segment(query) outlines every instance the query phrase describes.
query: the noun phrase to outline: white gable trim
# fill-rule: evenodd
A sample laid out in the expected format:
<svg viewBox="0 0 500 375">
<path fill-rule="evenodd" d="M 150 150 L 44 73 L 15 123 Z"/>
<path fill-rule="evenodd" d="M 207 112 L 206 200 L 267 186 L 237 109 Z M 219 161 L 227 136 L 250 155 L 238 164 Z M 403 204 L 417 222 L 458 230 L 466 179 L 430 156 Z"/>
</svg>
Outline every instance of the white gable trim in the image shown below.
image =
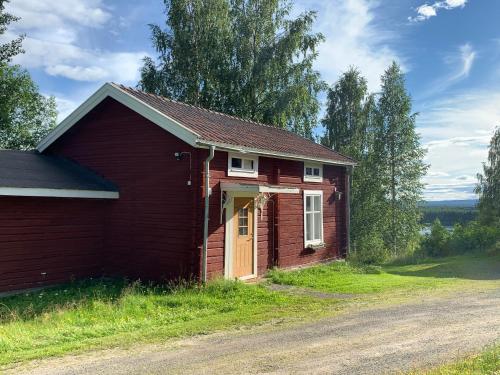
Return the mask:
<svg viewBox="0 0 500 375">
<path fill-rule="evenodd" d="M 101 102 L 107 97 L 110 97 L 131 109 L 192 146 L 195 146 L 198 135 L 194 132 L 162 113 L 126 92 L 113 84 L 106 83 L 66 118 L 51 132 L 43 139 L 37 147 L 38 151 L 42 152 L 46 149 Z"/>
<path fill-rule="evenodd" d="M 168 132 L 194 147 L 201 148 L 205 148 L 211 145 L 230 151 L 248 153 L 281 159 L 317 162 L 325 164 L 345 166 L 355 166 L 356 162 L 347 162 L 333 161 L 328 159 L 314 158 L 308 158 L 301 155 L 297 155 L 252 148 L 238 146 L 229 144 L 201 140 L 198 134 L 180 123 L 128 93 L 119 87 L 111 83 L 106 83 L 84 102 L 67 117 L 51 132 L 38 144 L 37 149 L 40 153 L 45 150 L 60 137 L 108 96 L 112 98 L 159 126 Z"/>
<path fill-rule="evenodd" d="M 0 187 L 0 196 L 16 196 L 39 197 L 49 197 L 72 198 L 108 199 L 119 199 L 119 193 L 115 191 L 103 191 L 87 190 L 65 189 L 37 188 L 2 187 Z"/>
</svg>

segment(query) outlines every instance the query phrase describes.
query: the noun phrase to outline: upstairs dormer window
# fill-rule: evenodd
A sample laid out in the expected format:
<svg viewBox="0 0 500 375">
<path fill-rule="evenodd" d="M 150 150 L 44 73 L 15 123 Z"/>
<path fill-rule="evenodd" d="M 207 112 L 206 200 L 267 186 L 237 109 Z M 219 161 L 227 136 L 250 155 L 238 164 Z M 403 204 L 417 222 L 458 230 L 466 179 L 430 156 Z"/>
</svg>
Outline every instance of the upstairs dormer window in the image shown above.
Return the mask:
<svg viewBox="0 0 500 375">
<path fill-rule="evenodd" d="M 228 176 L 241 177 L 245 177 L 254 178 L 258 177 L 258 157 L 244 154 L 228 154 Z"/>
<path fill-rule="evenodd" d="M 320 164 L 314 164 L 304 163 L 304 176 L 303 178 L 305 182 L 322 182 L 323 178 L 323 166 Z"/>
</svg>

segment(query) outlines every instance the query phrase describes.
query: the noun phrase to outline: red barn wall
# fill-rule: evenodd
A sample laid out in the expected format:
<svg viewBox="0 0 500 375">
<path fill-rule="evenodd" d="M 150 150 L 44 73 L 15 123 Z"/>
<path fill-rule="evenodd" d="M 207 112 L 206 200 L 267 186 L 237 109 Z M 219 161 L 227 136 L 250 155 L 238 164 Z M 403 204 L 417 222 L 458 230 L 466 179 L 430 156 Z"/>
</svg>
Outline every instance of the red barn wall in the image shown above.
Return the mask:
<svg viewBox="0 0 500 375">
<path fill-rule="evenodd" d="M 344 256 L 346 244 L 345 199 L 335 202 L 333 198 L 333 189 L 335 185 L 340 191 L 345 192 L 345 167 L 323 165 L 323 183 L 303 183 L 303 162 L 264 157 L 259 157 L 259 173 L 258 178 L 251 178 L 231 177 L 227 176 L 228 153 L 216 150 L 214 158 L 210 165 L 210 185 L 212 189 L 212 195 L 210 199 L 210 210 L 207 269 L 210 278 L 224 275 L 224 247 L 225 225 L 220 223 L 220 201 L 221 193 L 220 182 L 277 184 L 300 188 L 300 194 L 278 194 L 275 198 L 275 219 L 278 224 L 274 234 L 278 245 L 277 254 L 273 254 L 273 203 L 267 203 L 262 220 L 259 212 L 257 220 L 257 231 L 258 239 L 257 252 L 258 274 L 263 275 L 267 269 L 273 266 L 273 256 L 280 267 L 288 267 L 302 265 Z M 324 234 L 325 247 L 312 251 L 304 248 L 304 231 L 303 190 L 323 190 Z M 203 161 L 209 153 L 202 149 L 198 158 Z M 203 185 L 199 188 L 203 193 Z"/>
<path fill-rule="evenodd" d="M 200 203 L 192 190 L 201 183 L 197 180 L 200 175 L 197 154 L 190 146 L 143 117 L 112 99 L 107 98 L 51 146 L 46 152 L 66 156 L 117 184 L 121 198 L 110 203 L 105 235 L 106 271 L 113 275 L 125 275 L 132 278 L 151 279 L 158 280 L 183 276 L 197 275 L 199 269 L 198 228 L 194 224 Z M 189 178 L 189 156 L 178 162 L 173 153 L 183 151 L 192 152 L 193 180 L 191 187 L 186 184 Z"/>
<path fill-rule="evenodd" d="M 8 197 L 0 197 L 0 204 L 2 211 L 0 218 L 0 291 L 23 289 L 65 282 L 71 279 L 102 275 L 104 264 L 103 233 L 106 207 L 108 203 L 101 200 L 50 198 Z"/>
</svg>

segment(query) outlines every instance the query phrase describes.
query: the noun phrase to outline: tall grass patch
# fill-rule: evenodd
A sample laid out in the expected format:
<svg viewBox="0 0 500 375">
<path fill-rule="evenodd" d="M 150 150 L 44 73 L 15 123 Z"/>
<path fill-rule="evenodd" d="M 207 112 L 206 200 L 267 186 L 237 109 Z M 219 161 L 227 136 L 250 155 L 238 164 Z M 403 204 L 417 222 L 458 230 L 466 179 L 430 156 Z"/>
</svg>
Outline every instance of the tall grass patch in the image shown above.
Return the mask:
<svg viewBox="0 0 500 375">
<path fill-rule="evenodd" d="M 144 285 L 140 283 L 130 283 L 124 280 L 107 281 L 101 280 L 88 280 L 37 292 L 0 299 L 0 364 L 60 354 L 71 351 L 129 343 L 141 340 L 164 339 L 208 332 L 237 325 L 252 324 L 276 317 L 305 314 L 307 310 L 321 309 L 327 302 L 306 297 L 292 296 L 270 291 L 261 286 L 220 280 L 202 286 L 187 284 L 164 286 Z"/>
</svg>

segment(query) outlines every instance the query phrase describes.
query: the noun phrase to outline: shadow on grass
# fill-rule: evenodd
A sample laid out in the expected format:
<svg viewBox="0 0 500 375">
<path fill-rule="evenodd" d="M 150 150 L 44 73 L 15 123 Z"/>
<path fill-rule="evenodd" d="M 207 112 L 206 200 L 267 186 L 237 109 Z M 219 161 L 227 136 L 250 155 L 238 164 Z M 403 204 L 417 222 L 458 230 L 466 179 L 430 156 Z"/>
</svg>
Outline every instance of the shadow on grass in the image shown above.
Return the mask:
<svg viewBox="0 0 500 375">
<path fill-rule="evenodd" d="M 398 266 L 386 266 L 386 273 L 404 276 L 426 277 L 439 278 L 450 278 L 476 280 L 500 280 L 500 255 L 494 255 L 488 256 L 486 255 L 479 255 L 475 256 L 459 256 L 447 258 L 435 259 L 427 260 L 418 265 Z"/>
<path fill-rule="evenodd" d="M 157 294 L 165 293 L 166 288 L 155 287 L 142 285 L 138 282 L 134 283 L 124 279 L 86 279 L 43 289 L 0 298 L 0 324 L 19 320 L 24 321 L 31 320 L 44 314 L 64 309 L 64 310 L 91 305 L 95 302 L 113 303 L 116 302 L 125 294 L 132 291 L 152 294 L 159 293 Z"/>
</svg>

